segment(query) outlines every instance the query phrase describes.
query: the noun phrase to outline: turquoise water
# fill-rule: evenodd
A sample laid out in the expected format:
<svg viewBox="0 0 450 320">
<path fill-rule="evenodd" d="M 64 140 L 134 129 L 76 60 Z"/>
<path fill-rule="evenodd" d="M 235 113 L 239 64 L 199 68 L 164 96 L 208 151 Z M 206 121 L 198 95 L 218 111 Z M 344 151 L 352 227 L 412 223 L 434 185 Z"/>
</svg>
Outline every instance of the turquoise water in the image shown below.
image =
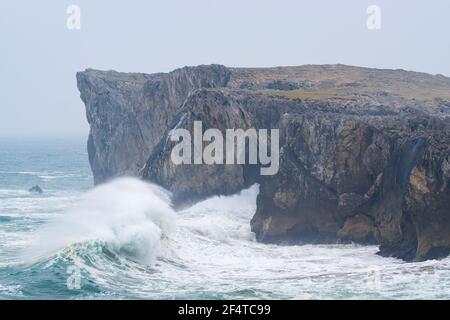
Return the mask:
<svg viewBox="0 0 450 320">
<path fill-rule="evenodd" d="M 52 217 L 62 212 L 75 201 L 80 194 L 92 187 L 92 177 L 87 159 L 87 155 L 84 139 L 54 139 L 50 140 L 32 139 L 25 140 L 19 139 L 6 140 L 0 138 L 0 298 L 46 298 L 71 296 L 62 286 L 56 286 L 58 277 L 63 277 L 65 263 L 57 264 L 50 268 L 41 267 L 46 261 L 38 261 L 34 264 L 25 265 L 21 264 L 22 252 L 30 243 L 32 234 Z M 27 190 L 37 184 L 44 190 L 43 194 L 32 194 Z"/>
<path fill-rule="evenodd" d="M 376 256 L 377 247 L 350 245 L 321 245 L 287 246 L 265 245 L 256 242 L 248 224 L 256 208 L 257 184 L 235 196 L 211 198 L 183 211 L 174 212 L 170 205 L 170 195 L 164 190 L 131 178 L 123 178 L 93 189 L 84 138 L 52 140 L 0 140 L 0 299 L 7 299 L 239 299 L 367 299 L 450 298 L 450 259 L 417 263 L 405 263 L 399 260 Z M 28 189 L 38 183 L 44 191 L 43 195 L 30 193 Z"/>
</svg>

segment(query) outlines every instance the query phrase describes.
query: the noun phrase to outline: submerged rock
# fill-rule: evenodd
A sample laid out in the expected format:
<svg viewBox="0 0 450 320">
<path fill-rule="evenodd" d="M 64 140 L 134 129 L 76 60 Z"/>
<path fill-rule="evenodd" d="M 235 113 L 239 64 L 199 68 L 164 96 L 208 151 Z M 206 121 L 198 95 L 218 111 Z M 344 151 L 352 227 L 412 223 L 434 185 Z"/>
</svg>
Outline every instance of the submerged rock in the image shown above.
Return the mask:
<svg viewBox="0 0 450 320">
<path fill-rule="evenodd" d="M 159 184 L 173 192 L 175 204 L 182 205 L 214 195 L 235 193 L 254 183 L 260 183 L 257 210 L 250 224 L 259 241 L 277 243 L 322 243 L 351 242 L 380 244 L 380 255 L 397 257 L 409 261 L 443 257 L 450 253 L 450 78 L 400 70 L 382 70 L 336 65 L 291 67 L 259 69 L 233 68 L 213 65 L 178 69 L 170 73 L 149 75 L 88 70 L 77 74 L 78 84 L 91 128 L 88 144 L 89 157 L 96 184 L 121 175 L 139 176 Z M 223 132 L 233 128 L 280 129 L 280 171 L 274 176 L 260 176 L 258 165 L 174 165 L 169 157 L 174 144 L 167 137 L 170 130 L 176 127 L 192 131 L 193 121 L 202 120 L 205 129 L 216 128 Z"/>
<path fill-rule="evenodd" d="M 35 193 L 42 194 L 43 192 L 42 188 L 38 185 L 36 185 L 29 189 L 29 192 Z"/>
</svg>

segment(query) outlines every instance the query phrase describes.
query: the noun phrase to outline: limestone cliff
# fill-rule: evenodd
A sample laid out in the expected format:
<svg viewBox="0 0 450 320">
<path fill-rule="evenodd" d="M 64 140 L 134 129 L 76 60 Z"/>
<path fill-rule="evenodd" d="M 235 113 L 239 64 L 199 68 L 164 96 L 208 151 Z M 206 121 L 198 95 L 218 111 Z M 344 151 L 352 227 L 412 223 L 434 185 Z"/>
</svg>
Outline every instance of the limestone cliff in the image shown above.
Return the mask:
<svg viewBox="0 0 450 320">
<path fill-rule="evenodd" d="M 111 71 L 102 72 L 90 69 L 77 73 L 77 81 L 82 99 L 86 106 L 87 119 L 90 125 L 90 131 L 88 143 L 89 158 L 94 176 L 95 183 L 100 183 L 114 176 L 127 175 L 138 176 L 154 146 L 159 142 L 183 102 L 191 91 L 198 88 L 221 87 L 227 84 L 230 74 L 229 70 L 225 67 L 212 65 L 192 68 L 186 67 L 167 74 L 128 74 Z"/>
<path fill-rule="evenodd" d="M 450 78 L 400 70 L 382 70 L 336 65 L 252 69 L 248 68 L 229 68 L 213 65 L 179 69 L 167 74 L 130 74 L 89 70 L 77 74 L 78 84 L 91 128 L 88 144 L 89 157 L 96 184 L 118 175 L 136 175 L 155 182 L 172 191 L 176 204 L 183 204 L 218 194 L 230 194 L 256 182 L 260 183 L 260 193 L 257 200 L 257 210 L 250 224 L 259 241 L 281 243 L 314 243 L 351 242 L 380 244 L 380 254 L 410 260 L 421 260 L 441 257 L 450 253 Z M 217 128 L 223 132 L 228 128 L 280 128 L 280 171 L 274 176 L 260 176 L 257 165 L 174 165 L 170 159 L 173 143 L 166 138 L 173 127 L 191 129 L 195 120 L 203 121 L 204 129 Z"/>
</svg>

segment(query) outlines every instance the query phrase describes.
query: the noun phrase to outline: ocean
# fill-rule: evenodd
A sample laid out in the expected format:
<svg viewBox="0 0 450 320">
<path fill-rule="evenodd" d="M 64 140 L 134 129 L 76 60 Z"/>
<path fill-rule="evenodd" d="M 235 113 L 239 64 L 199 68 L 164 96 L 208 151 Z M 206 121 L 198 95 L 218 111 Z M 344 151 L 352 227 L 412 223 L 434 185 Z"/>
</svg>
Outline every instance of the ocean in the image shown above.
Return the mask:
<svg viewBox="0 0 450 320">
<path fill-rule="evenodd" d="M 134 178 L 120 178 L 95 188 L 88 162 L 85 138 L 57 139 L 0 139 L 0 299 L 429 299 L 450 299 L 450 258 L 416 263 L 406 263 L 397 259 L 379 257 L 375 246 L 344 245 L 314 245 L 282 246 L 257 243 L 250 229 L 250 220 L 256 208 L 257 185 L 232 196 L 211 198 L 178 212 L 171 209 L 169 192 Z M 30 193 L 28 189 L 37 184 L 44 190 L 42 194 Z"/>
</svg>

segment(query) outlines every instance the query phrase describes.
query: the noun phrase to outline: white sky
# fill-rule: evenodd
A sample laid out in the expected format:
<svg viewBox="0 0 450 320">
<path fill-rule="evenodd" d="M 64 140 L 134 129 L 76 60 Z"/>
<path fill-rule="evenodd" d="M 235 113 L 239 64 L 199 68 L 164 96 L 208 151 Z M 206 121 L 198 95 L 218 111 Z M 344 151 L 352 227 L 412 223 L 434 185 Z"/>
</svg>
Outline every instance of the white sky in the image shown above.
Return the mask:
<svg viewBox="0 0 450 320">
<path fill-rule="evenodd" d="M 230 66 L 266 66 L 338 63 L 381 68 L 400 68 L 450 76 L 450 1 L 446 0 L 341 0 L 316 0 L 312 1 L 294 0 L 203 0 L 119 1 L 97 0 L 48 0 L 44 1 L 2 0 L 0 4 L 0 136 L 86 135 L 88 131 L 83 105 L 76 87 L 75 73 L 86 68 L 113 69 L 120 71 L 154 72 L 167 71 L 187 65 L 218 63 Z M 371 4 L 379 5 L 382 11 L 382 30 L 370 32 L 366 26 L 366 9 Z M 68 30 L 66 26 L 67 8 L 71 3 L 81 7 L 81 30 Z"/>
</svg>

